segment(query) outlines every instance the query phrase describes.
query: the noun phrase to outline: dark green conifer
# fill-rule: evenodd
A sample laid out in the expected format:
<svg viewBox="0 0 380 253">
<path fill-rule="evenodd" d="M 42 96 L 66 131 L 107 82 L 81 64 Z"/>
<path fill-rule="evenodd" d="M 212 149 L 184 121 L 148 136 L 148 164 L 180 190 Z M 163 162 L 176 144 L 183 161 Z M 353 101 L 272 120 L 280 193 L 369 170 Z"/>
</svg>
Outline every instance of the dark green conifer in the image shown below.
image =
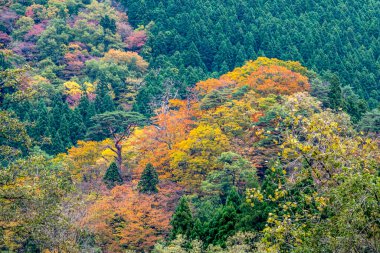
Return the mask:
<svg viewBox="0 0 380 253">
<path fill-rule="evenodd" d="M 186 65 L 189 66 L 196 67 L 200 67 L 205 70 L 205 66 L 201 58 L 201 56 L 196 45 L 192 42 L 190 45 L 187 55 Z"/>
<path fill-rule="evenodd" d="M 122 178 L 115 162 L 112 162 L 108 169 L 107 170 L 103 178 L 103 180 L 107 187 L 108 188 L 110 189 L 117 185 L 119 185 L 123 183 L 123 179 Z"/>
<path fill-rule="evenodd" d="M 40 137 L 44 137 L 50 136 L 50 123 L 51 125 L 48 115 L 48 111 L 44 102 L 41 101 L 37 107 L 38 113 L 37 119 L 34 126 L 32 131 L 31 132 L 31 137 L 32 137 L 38 140 Z"/>
<path fill-rule="evenodd" d="M 62 142 L 61 137 L 58 132 L 53 132 L 52 135 L 51 139 L 51 143 L 48 151 L 46 151 L 50 154 L 54 155 L 60 153 L 65 152 L 65 147 Z"/>
<path fill-rule="evenodd" d="M 96 91 L 95 106 L 97 113 L 102 113 L 115 110 L 115 105 L 112 99 L 108 93 L 108 88 L 104 85 L 100 85 L 98 86 Z"/>
<path fill-rule="evenodd" d="M 74 110 L 78 110 L 82 117 L 82 119 L 85 125 L 88 126 L 90 121 L 90 119 L 93 115 L 90 116 L 89 113 L 90 106 L 90 102 L 87 96 L 81 96 L 79 103 L 76 109 Z"/>
<path fill-rule="evenodd" d="M 171 235 L 171 239 L 175 239 L 177 235 L 183 235 L 189 237 L 191 236 L 191 234 L 193 227 L 194 223 L 192 215 L 186 196 L 183 196 L 180 200 L 175 211 L 173 215 L 170 223 L 172 226 Z"/>
<path fill-rule="evenodd" d="M 339 79 L 336 75 L 331 75 L 331 76 L 329 79 L 330 83 L 330 87 L 328 95 L 329 101 L 329 107 L 332 109 L 337 110 L 341 108 L 343 108 L 343 101 L 342 90 Z"/>
<path fill-rule="evenodd" d="M 70 135 L 71 142 L 75 145 L 78 140 L 84 139 L 86 132 L 86 128 L 83 121 L 82 117 L 79 111 L 80 110 L 75 109 L 71 114 L 70 123 L 69 127 Z"/>
<path fill-rule="evenodd" d="M 61 117 L 61 121 L 60 123 L 58 132 L 61 138 L 63 146 L 66 148 L 70 147 L 72 145 L 70 137 L 70 134 L 69 123 L 65 114 Z"/>
<path fill-rule="evenodd" d="M 237 226 L 239 219 L 238 215 L 239 207 L 241 203 L 240 197 L 237 191 L 233 188 L 229 194 L 226 205 L 221 208 L 217 211 L 215 215 L 208 225 L 206 235 L 207 233 L 206 239 L 207 243 L 216 245 L 220 245 L 225 248 L 227 238 L 233 235 L 237 232 L 238 228 Z"/>
<path fill-rule="evenodd" d="M 159 181 L 157 172 L 156 171 L 152 164 L 148 163 L 142 174 L 141 178 L 138 185 L 139 192 L 144 193 L 148 193 L 148 194 L 152 193 L 156 193 L 158 192 L 157 185 Z"/>
</svg>

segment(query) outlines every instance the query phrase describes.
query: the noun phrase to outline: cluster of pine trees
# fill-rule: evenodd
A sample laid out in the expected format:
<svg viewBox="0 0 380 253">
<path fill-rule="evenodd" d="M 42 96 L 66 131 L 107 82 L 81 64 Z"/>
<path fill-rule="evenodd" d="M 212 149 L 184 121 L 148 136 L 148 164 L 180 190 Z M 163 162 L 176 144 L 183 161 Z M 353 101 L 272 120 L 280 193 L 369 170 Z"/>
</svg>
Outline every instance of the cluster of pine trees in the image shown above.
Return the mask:
<svg viewBox="0 0 380 253">
<path fill-rule="evenodd" d="M 137 99 L 136 108 L 142 112 L 150 111 L 146 104 L 165 93 L 164 80 L 168 79 L 180 90 L 179 95 L 186 95 L 186 88 L 207 77 L 225 73 L 242 64 L 247 60 L 262 56 L 279 58 L 285 60 L 296 60 L 323 76 L 325 72 L 331 72 L 337 75 L 344 86 L 350 85 L 361 98 L 366 99 L 371 109 L 377 107 L 379 99 L 379 84 L 380 73 L 378 69 L 380 52 L 379 30 L 380 22 L 377 16 L 380 7 L 376 1 L 338 1 L 324 0 L 311 2 L 307 0 L 292 2 L 281 0 L 248 2 L 243 0 L 223 1 L 218 0 L 198 1 L 183 1 L 163 0 L 159 1 L 147 0 L 135 0 L 123 2 L 127 8 L 130 21 L 133 25 L 153 26 L 149 31 L 149 39 L 143 54 L 149 60 L 152 70 L 146 78 L 147 85 L 143 89 Z"/>
</svg>

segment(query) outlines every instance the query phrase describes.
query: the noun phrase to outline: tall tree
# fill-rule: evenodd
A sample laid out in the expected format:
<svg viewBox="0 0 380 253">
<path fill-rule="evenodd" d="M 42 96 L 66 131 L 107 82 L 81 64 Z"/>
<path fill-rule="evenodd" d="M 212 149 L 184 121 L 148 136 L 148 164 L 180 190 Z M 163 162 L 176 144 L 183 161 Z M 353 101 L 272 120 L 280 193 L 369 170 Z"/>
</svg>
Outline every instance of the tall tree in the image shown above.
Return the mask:
<svg viewBox="0 0 380 253">
<path fill-rule="evenodd" d="M 341 85 L 339 79 L 336 75 L 332 75 L 330 79 L 329 77 L 330 85 L 330 87 L 328 95 L 329 101 L 329 107 L 332 109 L 337 110 L 341 108 L 343 108 L 344 103 L 343 98 Z"/>
<path fill-rule="evenodd" d="M 180 200 L 178 205 L 173 215 L 170 223 L 172 226 L 171 235 L 171 239 L 175 239 L 178 235 L 190 236 L 194 223 L 192 214 L 187 200 L 186 196 L 183 196 Z"/>
<path fill-rule="evenodd" d="M 114 145 L 109 147 L 112 152 L 114 152 L 117 165 L 120 173 L 124 165 L 123 163 L 122 150 L 122 142 L 128 138 L 136 127 L 144 124 L 146 120 L 144 116 L 136 112 L 114 111 L 112 112 L 107 112 L 100 114 L 96 115 L 91 118 L 92 122 L 92 126 L 88 130 L 87 137 L 91 139 L 98 140 L 106 138 L 112 138 Z M 131 179 L 132 176 L 131 171 L 127 171 L 127 178 Z"/>
</svg>

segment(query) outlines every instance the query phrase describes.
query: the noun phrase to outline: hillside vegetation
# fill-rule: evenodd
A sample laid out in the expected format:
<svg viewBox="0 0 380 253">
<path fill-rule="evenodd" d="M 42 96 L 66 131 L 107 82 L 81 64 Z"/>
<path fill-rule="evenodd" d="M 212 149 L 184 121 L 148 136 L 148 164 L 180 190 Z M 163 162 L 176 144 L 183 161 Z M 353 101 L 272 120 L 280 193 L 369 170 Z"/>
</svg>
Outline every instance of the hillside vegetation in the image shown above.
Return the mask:
<svg viewBox="0 0 380 253">
<path fill-rule="evenodd" d="M 154 0 L 133 0 L 131 1 L 121 1 L 127 8 L 131 24 L 136 25 L 149 25 L 152 21 L 154 25 L 149 31 L 149 39 L 144 52 L 153 69 L 160 69 L 160 75 L 154 76 L 156 70 L 150 73 L 147 84 L 138 98 L 137 108 L 142 112 L 149 110 L 144 104 L 161 95 L 162 89 L 157 88 L 165 77 L 172 80 L 182 95 L 186 93 L 186 88 L 195 82 L 210 76 L 217 76 L 242 65 L 246 60 L 255 59 L 260 56 L 273 57 L 285 60 L 295 60 L 322 75 L 327 75 L 330 71 L 339 77 L 342 84 L 352 86 L 356 93 L 367 100 L 371 108 L 375 108 L 379 102 L 380 64 L 380 21 L 379 16 L 380 2 L 372 0 L 359 1 L 349 0 L 320 0 L 316 1 L 302 0 L 297 1 L 271 0 L 246 1 L 242 0 L 196 0 L 192 1 Z"/>
<path fill-rule="evenodd" d="M 83 252 L 102 253 L 135 252 L 176 253 L 247 252 L 271 253 L 294 252 L 347 252 L 374 253 L 380 251 L 380 151 L 379 147 L 380 113 L 376 105 L 378 31 L 376 13 L 379 3 L 370 1 L 359 4 L 348 1 L 333 3 L 298 2 L 287 6 L 279 1 L 249 3 L 229 1 L 214 5 L 217 1 L 168 2 L 156 1 L 107 2 L 68 0 L 7 1 L 0 7 L 0 252 L 13 253 Z M 276 30 L 286 24 L 310 32 L 296 32 L 288 27 L 279 38 Z M 322 27 L 329 37 L 323 33 L 319 41 L 307 42 Z M 309 22 L 330 20 L 310 30 Z M 360 62 L 356 56 L 359 51 L 363 53 Z M 278 16 L 289 22 L 276 22 Z M 350 32 L 350 28 L 361 33 L 357 35 Z M 347 9 L 351 16 L 342 15 Z M 330 26 L 339 30 L 336 34 Z"/>
</svg>

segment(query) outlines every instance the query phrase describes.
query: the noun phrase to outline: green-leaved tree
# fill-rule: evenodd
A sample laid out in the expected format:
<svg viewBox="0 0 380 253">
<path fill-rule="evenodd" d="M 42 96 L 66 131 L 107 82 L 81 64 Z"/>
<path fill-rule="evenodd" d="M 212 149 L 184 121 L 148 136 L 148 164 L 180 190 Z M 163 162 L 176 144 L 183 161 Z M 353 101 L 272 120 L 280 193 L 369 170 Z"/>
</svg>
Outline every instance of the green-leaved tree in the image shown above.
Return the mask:
<svg viewBox="0 0 380 253">
<path fill-rule="evenodd" d="M 106 187 L 110 189 L 117 185 L 119 185 L 123 183 L 123 180 L 115 162 L 112 162 L 108 169 L 107 170 L 103 178 L 104 183 L 108 186 Z"/>
<path fill-rule="evenodd" d="M 147 193 L 149 194 L 158 192 L 157 185 L 159 182 L 158 175 L 155 169 L 152 164 L 148 163 L 142 174 L 141 178 L 138 184 L 138 186 L 139 192 L 143 193 Z"/>
<path fill-rule="evenodd" d="M 171 235 L 171 239 L 175 239 L 178 235 L 183 235 L 187 237 L 189 237 L 193 228 L 193 223 L 194 223 L 192 214 L 186 197 L 184 195 L 180 200 L 178 205 L 173 215 L 170 223 L 172 226 Z"/>
</svg>

